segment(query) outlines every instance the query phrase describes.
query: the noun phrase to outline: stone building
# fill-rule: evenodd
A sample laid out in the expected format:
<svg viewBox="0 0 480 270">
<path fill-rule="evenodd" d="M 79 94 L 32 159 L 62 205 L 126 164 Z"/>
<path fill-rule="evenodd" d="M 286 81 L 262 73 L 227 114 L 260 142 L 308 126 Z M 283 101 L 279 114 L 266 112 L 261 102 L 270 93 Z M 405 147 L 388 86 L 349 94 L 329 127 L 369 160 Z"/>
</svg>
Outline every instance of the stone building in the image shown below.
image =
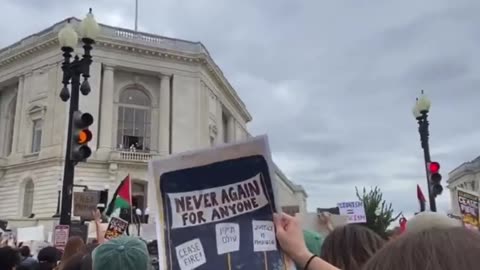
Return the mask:
<svg viewBox="0 0 480 270">
<path fill-rule="evenodd" d="M 471 161 L 465 162 L 453 170 L 448 174 L 447 186 L 450 192 L 451 200 L 451 207 L 453 214 L 457 215 L 460 213 L 457 198 L 456 189 L 461 188 L 465 190 L 472 191 L 477 193 L 479 192 L 480 176 L 480 156 Z"/>
<path fill-rule="evenodd" d="M 133 188 L 134 203 L 140 208 L 147 207 L 147 160 L 163 157 L 175 153 L 243 140 L 249 137 L 246 125 L 252 118 L 242 101 L 201 43 L 187 41 L 101 25 L 101 33 L 94 47 L 90 83 L 92 90 L 88 96 L 80 96 L 80 110 L 91 113 L 95 120 L 91 129 L 94 135 L 90 145 L 93 152 L 87 163 L 80 163 L 76 168 L 75 184 L 87 186 L 93 190 L 114 189 L 128 173 L 134 181 Z M 40 32 L 36 33 L 0 50 L 0 217 L 20 226 L 51 222 L 57 206 L 59 182 L 62 178 L 65 152 L 67 115 L 68 104 L 61 101 L 59 94 L 62 87 L 61 53 L 57 36 L 67 19 Z M 296 209 L 300 212 L 306 212 L 306 192 L 299 186 L 294 184 L 277 168 L 278 189 L 277 194 L 281 205 Z M 72 18 L 72 25 L 78 27 L 80 20 Z M 76 53 L 84 53 L 79 43 Z"/>
</svg>

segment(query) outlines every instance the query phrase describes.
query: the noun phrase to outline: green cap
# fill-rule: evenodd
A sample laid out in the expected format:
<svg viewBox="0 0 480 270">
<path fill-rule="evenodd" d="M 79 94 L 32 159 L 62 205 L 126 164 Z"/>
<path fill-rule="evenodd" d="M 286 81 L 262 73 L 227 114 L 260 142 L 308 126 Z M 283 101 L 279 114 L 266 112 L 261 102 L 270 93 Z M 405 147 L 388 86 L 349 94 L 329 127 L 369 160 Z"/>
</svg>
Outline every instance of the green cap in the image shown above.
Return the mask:
<svg viewBox="0 0 480 270">
<path fill-rule="evenodd" d="M 118 238 L 113 239 L 99 246 L 94 250 L 92 255 L 93 265 L 93 270 L 120 270 L 118 269 L 126 270 L 149 269 L 150 261 L 149 254 L 147 248 L 146 243 L 138 238 L 134 237 L 123 236 Z"/>
<path fill-rule="evenodd" d="M 324 238 L 318 233 L 313 231 L 305 230 L 303 231 L 304 235 L 304 240 L 309 251 L 314 254 L 318 256 L 320 256 L 322 244 L 323 245 Z"/>
</svg>

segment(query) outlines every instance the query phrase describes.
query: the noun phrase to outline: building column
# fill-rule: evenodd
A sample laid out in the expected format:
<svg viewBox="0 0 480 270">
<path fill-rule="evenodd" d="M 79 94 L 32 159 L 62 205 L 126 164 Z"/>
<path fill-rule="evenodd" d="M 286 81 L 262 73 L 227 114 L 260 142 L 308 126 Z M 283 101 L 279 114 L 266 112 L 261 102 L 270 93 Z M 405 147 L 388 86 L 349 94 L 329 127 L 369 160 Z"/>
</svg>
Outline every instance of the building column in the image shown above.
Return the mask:
<svg viewBox="0 0 480 270">
<path fill-rule="evenodd" d="M 228 142 L 230 143 L 234 143 L 236 141 L 235 134 L 235 126 L 236 122 L 234 117 L 230 115 L 229 117 L 228 115 L 228 124 L 227 128 L 228 130 Z"/>
<path fill-rule="evenodd" d="M 116 133 L 112 131 L 113 127 L 113 120 L 112 113 L 113 115 L 114 87 L 114 68 L 111 66 L 104 66 L 103 71 L 103 77 L 101 97 L 100 125 L 99 126 L 100 134 L 99 139 L 100 137 L 99 146 L 100 150 L 107 151 L 112 149 L 113 141 L 113 137 L 112 132 L 116 134 Z"/>
<path fill-rule="evenodd" d="M 224 131 L 225 133 L 223 126 L 223 119 L 222 115 L 223 115 L 222 105 L 220 101 L 219 97 L 215 96 L 216 104 L 216 120 L 217 134 L 215 143 L 217 145 L 225 143 L 224 140 Z"/>
<path fill-rule="evenodd" d="M 20 136 L 21 125 L 22 113 L 23 104 L 24 88 L 24 83 L 25 77 L 20 75 L 18 83 L 17 96 L 15 113 L 14 124 L 14 128 L 12 144 L 12 149 L 11 154 L 13 154 L 19 152 L 20 146 L 19 140 Z"/>
<path fill-rule="evenodd" d="M 161 156 L 165 156 L 169 154 L 170 138 L 170 105 L 171 107 L 170 100 L 171 100 L 170 93 L 170 76 L 161 74 L 160 79 L 161 79 L 160 84 L 159 119 L 158 151 Z"/>
</svg>

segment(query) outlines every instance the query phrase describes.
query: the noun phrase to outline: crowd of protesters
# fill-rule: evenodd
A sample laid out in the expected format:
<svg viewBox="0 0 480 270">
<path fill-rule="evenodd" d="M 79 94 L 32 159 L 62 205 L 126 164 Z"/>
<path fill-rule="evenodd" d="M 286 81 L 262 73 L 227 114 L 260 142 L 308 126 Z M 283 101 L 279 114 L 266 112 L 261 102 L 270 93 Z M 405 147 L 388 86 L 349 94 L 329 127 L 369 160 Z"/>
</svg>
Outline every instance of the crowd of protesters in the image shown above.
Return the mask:
<svg viewBox="0 0 480 270">
<path fill-rule="evenodd" d="M 324 239 L 318 234 L 303 230 L 297 219 L 285 214 L 275 215 L 275 222 L 277 239 L 285 254 L 295 262 L 294 268 L 312 270 L 334 270 L 338 269 L 349 270 L 448 270 L 452 269 L 461 270 L 479 269 L 480 261 L 480 233 L 460 227 L 459 223 L 442 214 L 427 212 L 422 212 L 409 221 L 406 231 L 398 237 L 385 240 L 363 225 L 347 225 L 335 228 Z M 152 269 L 146 242 L 136 237 L 125 236 L 106 241 L 97 233 L 97 243 L 86 245 L 81 238 L 73 237 L 68 242 L 63 253 L 53 247 L 42 248 L 35 260 L 31 255 L 27 245 L 16 249 L 8 246 L 0 247 L 0 270 L 26 269 L 31 270 L 105 270 L 116 269 L 133 270 Z"/>
</svg>

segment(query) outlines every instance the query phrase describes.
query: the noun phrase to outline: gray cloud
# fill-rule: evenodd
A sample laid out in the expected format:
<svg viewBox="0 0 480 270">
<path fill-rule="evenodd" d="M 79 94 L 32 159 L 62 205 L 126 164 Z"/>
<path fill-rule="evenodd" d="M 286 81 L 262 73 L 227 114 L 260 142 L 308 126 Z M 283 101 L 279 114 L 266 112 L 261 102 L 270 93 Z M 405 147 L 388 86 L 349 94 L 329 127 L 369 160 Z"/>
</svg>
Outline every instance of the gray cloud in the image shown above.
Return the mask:
<svg viewBox="0 0 480 270">
<path fill-rule="evenodd" d="M 395 209 L 409 213 L 417 211 L 416 188 L 417 182 L 425 189 L 425 179 L 417 125 L 410 111 L 421 88 L 432 98 L 431 121 L 431 138 L 432 158 L 440 160 L 445 180 L 448 171 L 478 155 L 478 137 L 480 133 L 477 117 L 480 113 L 478 105 L 480 82 L 477 76 L 480 71 L 480 32 L 478 28 L 480 3 L 473 0 L 450 1 L 442 0 L 390 2 L 374 1 L 363 3 L 340 1 L 307 1 L 269 0 L 261 1 L 185 0 L 153 1 L 140 1 L 140 25 L 142 30 L 180 38 L 203 42 L 239 93 L 255 118 L 249 127 L 253 134 L 268 133 L 276 162 L 293 180 L 304 185 L 310 194 L 309 204 L 311 208 L 333 205 L 338 201 L 355 198 L 355 186 L 380 186 L 385 192 L 385 198 L 393 202 Z M 5 23 L 0 26 L 0 32 L 4 33 L 0 45 L 6 45 L 69 16 L 82 17 L 90 5 L 101 22 L 133 28 L 133 0 L 105 0 L 65 3 L 59 0 L 41 1 L 7 1 L 4 6 L 5 20 L 18 21 L 15 17 L 20 12 L 36 22 L 21 21 L 13 28 Z M 439 205 L 444 210 L 449 207 L 449 194 L 439 197 Z"/>
</svg>

